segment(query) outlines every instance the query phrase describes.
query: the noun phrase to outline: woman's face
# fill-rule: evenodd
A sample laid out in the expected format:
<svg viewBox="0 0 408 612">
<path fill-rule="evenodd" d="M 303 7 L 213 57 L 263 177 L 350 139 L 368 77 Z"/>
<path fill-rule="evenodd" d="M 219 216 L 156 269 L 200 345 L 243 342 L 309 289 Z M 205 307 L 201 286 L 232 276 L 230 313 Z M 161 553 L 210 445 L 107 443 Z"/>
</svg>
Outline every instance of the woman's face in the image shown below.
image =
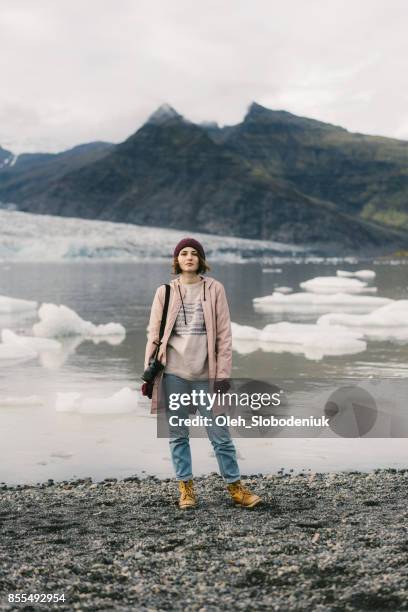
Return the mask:
<svg viewBox="0 0 408 612">
<path fill-rule="evenodd" d="M 197 272 L 199 265 L 199 260 L 197 251 L 191 247 L 186 247 L 181 250 L 178 256 L 178 262 L 182 272 L 186 271 L 187 272 Z"/>
</svg>

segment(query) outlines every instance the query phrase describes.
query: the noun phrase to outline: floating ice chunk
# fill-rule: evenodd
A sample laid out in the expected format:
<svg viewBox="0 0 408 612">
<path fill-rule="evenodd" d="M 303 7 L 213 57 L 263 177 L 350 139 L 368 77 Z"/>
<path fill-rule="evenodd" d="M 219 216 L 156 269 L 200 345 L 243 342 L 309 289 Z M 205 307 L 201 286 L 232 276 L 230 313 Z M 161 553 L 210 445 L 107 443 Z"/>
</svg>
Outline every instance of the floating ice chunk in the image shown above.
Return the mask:
<svg viewBox="0 0 408 612">
<path fill-rule="evenodd" d="M 103 342 L 104 342 L 112 346 L 116 346 L 122 343 L 124 338 L 122 334 L 118 333 L 115 335 L 102 335 L 104 336 L 99 335 L 93 336 L 93 337 L 89 339 L 93 344 L 97 345 Z"/>
<path fill-rule="evenodd" d="M 379 308 L 368 314 L 364 315 L 358 315 L 329 313 L 321 316 L 318 320 L 319 324 L 328 325 L 337 324 L 341 321 L 344 321 L 343 325 L 354 327 L 366 326 L 375 327 L 408 327 L 408 300 L 396 300 L 391 303 Z"/>
<path fill-rule="evenodd" d="M 373 279 L 375 278 L 376 274 L 374 271 L 370 270 L 360 270 L 353 272 L 341 270 L 337 270 L 336 272 L 337 276 L 342 277 L 355 277 L 368 280 Z"/>
<path fill-rule="evenodd" d="M 0 295 L 0 313 L 5 314 L 21 312 L 25 311 L 36 310 L 38 306 L 38 302 L 14 298 L 9 297 Z"/>
<path fill-rule="evenodd" d="M 285 286 L 275 287 L 275 292 L 277 292 L 283 294 L 287 294 L 292 293 L 293 289 L 290 287 Z"/>
<path fill-rule="evenodd" d="M 125 328 L 120 324 L 111 322 L 111 323 L 94 326 L 93 336 L 104 336 L 109 337 L 109 342 L 111 342 L 111 336 L 122 336 L 126 334 Z"/>
<path fill-rule="evenodd" d="M 106 414 L 120 414 L 129 413 L 135 411 L 138 403 L 137 394 L 128 387 L 125 387 L 113 395 L 105 398 L 101 397 L 82 397 L 80 393 L 57 393 L 56 406 L 56 411 L 63 412 L 77 412 L 83 414 L 103 415 Z"/>
<path fill-rule="evenodd" d="M 0 407 L 12 407 L 26 406 L 43 405 L 43 400 L 41 397 L 33 395 L 34 396 L 12 396 L 0 397 Z"/>
<path fill-rule="evenodd" d="M 86 414 L 119 414 L 133 412 L 137 407 L 137 394 L 128 387 L 125 387 L 110 397 L 104 398 L 87 398 L 82 401 L 80 412 Z"/>
<path fill-rule="evenodd" d="M 281 352 L 302 353 L 309 359 L 319 360 L 326 356 L 334 356 L 359 353 L 366 349 L 366 343 L 363 339 L 363 334 L 358 330 L 352 330 L 341 326 L 331 327 L 329 331 L 326 326 L 313 324 L 304 324 L 285 322 L 267 325 L 261 330 L 248 326 L 241 326 L 235 323 L 232 324 L 232 334 L 233 348 L 238 352 L 246 354 L 260 349 L 267 352 Z"/>
<path fill-rule="evenodd" d="M 376 273 L 374 271 L 370 270 L 360 270 L 354 273 L 357 278 L 369 280 L 373 279 L 376 277 Z"/>
<path fill-rule="evenodd" d="M 119 335 L 123 336 L 127 333 L 125 329 L 121 324 L 115 323 L 110 323 L 103 325 L 95 325 L 88 321 L 83 320 L 75 311 L 63 305 L 58 306 L 53 304 L 49 304 L 43 303 L 38 312 L 40 319 L 39 323 L 34 324 L 33 329 L 33 333 L 38 337 L 46 337 L 50 338 L 77 335 L 82 335 L 87 337 L 98 336 L 105 336 Z"/>
<path fill-rule="evenodd" d="M 81 394 L 76 392 L 72 392 L 68 393 L 57 393 L 56 401 L 56 405 L 55 407 L 57 412 L 68 412 L 77 411 Z"/>
<path fill-rule="evenodd" d="M 251 326 L 241 325 L 231 321 L 232 345 L 234 350 L 241 354 L 247 354 L 260 349 L 260 337 L 262 330 L 256 328 Z"/>
<path fill-rule="evenodd" d="M 282 269 L 280 268 L 263 268 L 262 271 L 264 273 L 282 273 Z"/>
<path fill-rule="evenodd" d="M 25 361 L 37 357 L 37 352 L 31 348 L 27 346 L 22 346 L 18 344 L 10 343 L 0 343 L 0 360 L 4 362 L 11 361 Z M 4 365 L 4 363 L 1 364 Z"/>
<path fill-rule="evenodd" d="M 363 293 L 368 292 L 373 293 L 377 292 L 377 287 L 367 287 L 367 283 L 354 278 L 344 278 L 337 276 L 333 277 L 317 277 L 300 283 L 300 287 L 311 292 L 321 294 L 330 294 L 342 292 L 343 293 Z"/>
<path fill-rule="evenodd" d="M 42 350 L 39 355 L 39 359 L 42 366 L 47 369 L 56 370 L 63 366 L 71 354 L 75 353 L 77 348 L 87 339 L 80 336 L 71 336 L 62 338 L 60 343 L 61 347 L 58 351 L 54 350 Z"/>
<path fill-rule="evenodd" d="M 307 358 L 317 360 L 321 359 L 325 356 L 334 356 L 359 353 L 366 349 L 366 344 L 362 339 L 362 334 L 346 328 L 339 326 L 331 328 L 329 335 L 327 328 L 317 326 L 316 324 L 302 324 L 286 322 L 282 322 L 274 324 L 269 324 L 262 330 L 261 337 L 261 342 L 277 343 L 289 347 L 285 350 L 290 350 L 290 345 L 298 345 Z"/>
<path fill-rule="evenodd" d="M 380 308 L 379 308 L 368 314 L 363 315 L 340 313 L 330 313 L 323 315 L 318 319 L 317 324 L 322 326 L 333 325 L 341 325 L 349 329 L 356 329 L 366 338 L 370 340 L 382 340 L 399 341 L 404 342 L 408 341 L 408 300 L 397 300 Z"/>
<path fill-rule="evenodd" d="M 26 310 L 22 311 L 8 313 L 4 313 L 0 312 L 0 328 L 8 328 L 15 327 L 17 324 L 23 327 L 26 327 L 32 325 L 32 321 L 36 319 L 37 315 L 37 310 Z"/>
<path fill-rule="evenodd" d="M 260 330 L 251 326 L 241 325 L 231 321 L 231 327 L 232 337 L 236 339 L 247 340 L 259 339 L 262 330 Z"/>
<path fill-rule="evenodd" d="M 3 329 L 1 334 L 2 342 L 5 344 L 11 344 L 23 347 L 29 348 L 35 351 L 41 351 L 58 350 L 62 347 L 61 343 L 55 340 L 28 336 L 20 336 L 8 329 Z"/>
<path fill-rule="evenodd" d="M 63 305 L 57 306 L 58 305 L 43 303 L 38 312 L 40 319 L 39 323 L 34 324 L 33 329 L 33 333 L 38 337 L 61 337 L 75 335 L 92 335 L 94 325 L 90 322 L 85 321 L 79 317 L 77 313 L 71 309 Z"/>
<path fill-rule="evenodd" d="M 307 310 L 314 312 L 348 311 L 362 313 L 369 312 L 379 307 L 392 302 L 394 300 L 375 296 L 359 295 L 343 293 L 330 293 L 326 294 L 302 292 L 285 295 L 277 291 L 271 295 L 254 298 L 253 303 L 255 310 L 259 312 L 300 312 L 304 313 Z"/>
</svg>

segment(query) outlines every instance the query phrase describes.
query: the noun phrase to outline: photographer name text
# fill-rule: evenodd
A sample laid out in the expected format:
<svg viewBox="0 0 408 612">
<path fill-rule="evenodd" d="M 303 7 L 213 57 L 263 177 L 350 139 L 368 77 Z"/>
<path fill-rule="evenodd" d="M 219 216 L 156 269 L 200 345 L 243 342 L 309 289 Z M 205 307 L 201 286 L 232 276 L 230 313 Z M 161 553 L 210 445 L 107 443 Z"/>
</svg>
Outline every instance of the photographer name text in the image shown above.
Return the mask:
<svg viewBox="0 0 408 612">
<path fill-rule="evenodd" d="M 293 416 L 285 417 L 281 417 L 257 415 L 252 415 L 249 420 L 241 415 L 234 417 L 228 415 L 220 414 L 215 417 L 211 417 L 199 415 L 192 417 L 182 417 L 175 415 L 169 416 L 169 422 L 170 426 L 199 427 L 210 427 L 214 425 L 221 426 L 253 428 L 255 427 L 329 427 L 329 420 L 326 416 L 316 417 L 312 416 L 308 417 L 298 418 Z"/>
</svg>

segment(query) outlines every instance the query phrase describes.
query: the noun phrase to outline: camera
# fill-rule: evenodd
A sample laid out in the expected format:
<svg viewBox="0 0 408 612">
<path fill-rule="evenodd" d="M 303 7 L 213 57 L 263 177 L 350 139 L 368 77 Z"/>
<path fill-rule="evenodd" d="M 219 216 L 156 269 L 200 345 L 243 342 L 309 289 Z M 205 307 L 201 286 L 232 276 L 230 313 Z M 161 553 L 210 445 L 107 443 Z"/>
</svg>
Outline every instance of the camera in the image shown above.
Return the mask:
<svg viewBox="0 0 408 612">
<path fill-rule="evenodd" d="M 151 361 L 150 361 L 149 365 L 142 375 L 142 379 L 146 382 L 153 382 L 153 381 L 156 376 L 164 367 L 164 365 L 156 358 Z"/>
</svg>

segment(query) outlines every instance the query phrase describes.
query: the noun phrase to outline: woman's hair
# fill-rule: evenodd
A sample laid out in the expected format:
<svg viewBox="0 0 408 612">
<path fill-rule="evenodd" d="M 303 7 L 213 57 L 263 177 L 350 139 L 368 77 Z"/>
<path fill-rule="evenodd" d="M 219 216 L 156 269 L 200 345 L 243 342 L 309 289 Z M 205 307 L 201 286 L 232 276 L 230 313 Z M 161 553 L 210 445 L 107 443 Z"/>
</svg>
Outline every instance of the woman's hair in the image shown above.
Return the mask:
<svg viewBox="0 0 408 612">
<path fill-rule="evenodd" d="M 206 262 L 206 260 L 202 258 L 200 254 L 197 252 L 199 263 L 197 271 L 198 274 L 203 273 L 210 271 L 210 267 Z M 178 256 L 174 257 L 173 256 L 172 273 L 173 274 L 180 274 L 182 271 L 179 265 L 178 260 Z"/>
</svg>

